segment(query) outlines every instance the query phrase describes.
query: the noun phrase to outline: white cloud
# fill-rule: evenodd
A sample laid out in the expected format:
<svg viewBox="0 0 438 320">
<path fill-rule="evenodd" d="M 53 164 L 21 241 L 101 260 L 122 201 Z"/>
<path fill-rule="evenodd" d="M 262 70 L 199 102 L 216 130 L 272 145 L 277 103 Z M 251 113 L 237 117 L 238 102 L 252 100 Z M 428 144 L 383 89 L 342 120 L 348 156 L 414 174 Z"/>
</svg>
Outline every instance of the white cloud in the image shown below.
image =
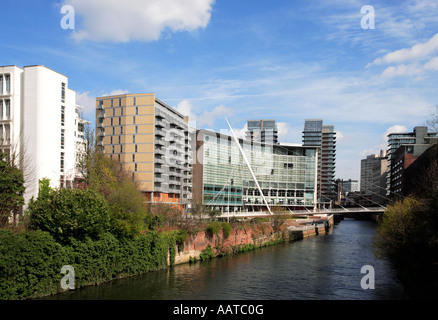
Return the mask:
<svg viewBox="0 0 438 320">
<path fill-rule="evenodd" d="M 193 31 L 199 28 L 205 28 L 209 23 L 214 0 L 168 0 L 164 1 L 156 0 L 126 0 L 122 1 L 116 0 L 64 0 L 64 4 L 72 5 L 75 10 L 75 14 L 81 18 L 76 25 L 77 30 L 73 33 L 76 40 L 127 42 L 136 40 L 143 41 L 151 41 L 158 40 L 163 32 L 167 30 L 174 32 L 189 31 Z"/>
<path fill-rule="evenodd" d="M 278 135 L 279 139 L 287 137 L 291 129 L 291 127 L 288 123 L 284 122 L 276 122 L 278 130 Z"/>
<path fill-rule="evenodd" d="M 233 113 L 233 110 L 223 105 L 219 105 L 210 111 L 205 111 L 200 114 L 195 112 L 193 106 L 191 102 L 187 100 L 184 100 L 179 103 L 175 109 L 184 115 L 189 117 L 189 122 L 196 122 L 196 127 L 200 129 L 206 127 L 204 126 L 213 127 L 215 122 L 215 121 L 222 117 L 226 116 L 230 117 Z"/>
<path fill-rule="evenodd" d="M 92 96 L 90 96 L 90 92 L 86 91 L 88 92 L 81 92 L 83 93 L 76 92 L 76 104 L 82 106 L 84 115 L 86 118 L 93 117 L 94 119 L 94 115 L 96 107 L 96 98 Z"/>
<path fill-rule="evenodd" d="M 401 63 L 406 61 L 419 59 L 424 58 L 437 51 L 438 51 L 438 33 L 431 38 L 427 41 L 423 43 L 419 43 L 409 48 L 400 49 L 389 53 L 382 57 L 378 58 L 374 60 L 373 64 L 379 65 L 380 64 Z"/>
<path fill-rule="evenodd" d="M 424 65 L 424 69 L 429 70 L 438 70 L 438 57 L 435 57 L 430 60 Z"/>
<path fill-rule="evenodd" d="M 398 76 L 407 76 L 418 75 L 422 73 L 423 69 L 422 67 L 421 67 L 417 64 L 412 64 L 408 65 L 402 64 L 401 65 L 395 66 L 391 66 L 385 69 L 381 75 L 384 78 L 392 78 Z"/>
</svg>

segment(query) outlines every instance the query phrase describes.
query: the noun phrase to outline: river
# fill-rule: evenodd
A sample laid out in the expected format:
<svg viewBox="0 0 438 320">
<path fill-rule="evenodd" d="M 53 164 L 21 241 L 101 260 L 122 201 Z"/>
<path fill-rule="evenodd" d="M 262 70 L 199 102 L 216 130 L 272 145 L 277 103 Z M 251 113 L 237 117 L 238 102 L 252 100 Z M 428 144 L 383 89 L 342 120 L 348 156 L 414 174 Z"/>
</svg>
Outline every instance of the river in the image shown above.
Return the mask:
<svg viewBox="0 0 438 320">
<path fill-rule="evenodd" d="M 288 243 L 260 249 L 230 257 L 214 259 L 210 261 L 179 265 L 172 268 L 125 279 L 117 280 L 97 286 L 87 287 L 46 298 L 48 299 L 119 300 L 246 300 L 268 299 L 273 300 L 322 300 L 370 300 L 407 299 L 402 287 L 395 277 L 395 272 L 387 261 L 377 259 L 372 252 L 372 238 L 376 229 L 376 223 L 371 221 L 360 221 L 346 219 L 335 225 L 328 234 Z M 361 278 L 373 275 L 369 273 L 361 273 L 361 269 L 366 264 L 374 269 L 374 289 L 362 289 Z"/>
</svg>

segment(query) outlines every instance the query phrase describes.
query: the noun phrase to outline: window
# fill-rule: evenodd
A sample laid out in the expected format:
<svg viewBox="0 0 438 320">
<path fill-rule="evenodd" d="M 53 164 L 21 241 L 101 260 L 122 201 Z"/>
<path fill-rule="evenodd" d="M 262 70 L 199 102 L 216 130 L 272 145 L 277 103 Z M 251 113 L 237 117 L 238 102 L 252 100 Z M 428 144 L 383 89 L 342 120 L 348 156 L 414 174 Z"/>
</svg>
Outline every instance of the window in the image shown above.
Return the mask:
<svg viewBox="0 0 438 320">
<path fill-rule="evenodd" d="M 111 107 L 113 107 L 113 99 L 111 99 Z M 114 110 L 113 109 L 113 111 L 114 111 Z"/>
<path fill-rule="evenodd" d="M 122 135 L 123 133 L 123 125 L 120 129 L 121 133 Z"/>
<path fill-rule="evenodd" d="M 3 100 L 0 100 L 0 120 L 3 120 Z"/>
<path fill-rule="evenodd" d="M 64 154 L 65 156 L 64 152 L 61 152 L 60 165 L 60 171 L 63 172 L 64 172 Z"/>
<path fill-rule="evenodd" d="M 135 164 L 135 172 L 137 172 L 138 168 L 137 164 Z"/>
<path fill-rule="evenodd" d="M 10 75 L 6 74 L 8 75 L 5 75 L 6 90 L 6 94 L 9 94 L 10 92 Z"/>
<path fill-rule="evenodd" d="M 135 135 L 133 135 L 133 142 L 135 145 Z"/>
<path fill-rule="evenodd" d="M 0 95 L 3 95 L 3 84 L 4 80 L 3 75 L 0 75 Z"/>
<path fill-rule="evenodd" d="M 114 108 L 112 109 L 113 113 L 113 118 L 115 115 L 115 109 Z"/>
<path fill-rule="evenodd" d="M 123 99 L 119 98 L 119 106 L 123 105 L 122 104 L 122 100 Z"/>
<path fill-rule="evenodd" d="M 133 116 L 133 124 L 136 124 L 136 118 L 137 117 Z"/>
<path fill-rule="evenodd" d="M 133 154 L 132 157 L 132 161 L 135 162 L 135 154 Z"/>
<path fill-rule="evenodd" d="M 139 146 L 135 145 L 135 150 L 136 154 L 138 151 L 138 147 Z"/>
<path fill-rule="evenodd" d="M 64 102 L 65 102 L 65 93 L 66 85 L 65 83 L 61 83 L 61 101 Z"/>
<path fill-rule="evenodd" d="M 121 117 L 119 117 L 118 120 L 118 124 L 120 127 L 121 123 Z"/>
<path fill-rule="evenodd" d="M 115 146 L 113 144 L 112 149 L 112 153 L 115 153 Z"/>
<path fill-rule="evenodd" d="M 122 106 L 121 111 L 121 116 L 123 116 L 123 112 L 124 110 Z"/>
<path fill-rule="evenodd" d="M 138 115 L 139 111 L 138 107 L 136 107 L 136 115 Z"/>
<path fill-rule="evenodd" d="M 113 126 L 113 118 L 111 118 L 111 126 Z"/>
<path fill-rule="evenodd" d="M 64 145 L 65 141 L 64 138 L 65 140 L 65 129 L 61 129 L 61 148 L 64 149 Z"/>
<path fill-rule="evenodd" d="M 120 153 L 123 153 L 123 145 L 120 145 Z"/>
<path fill-rule="evenodd" d="M 135 107 L 136 103 L 136 97 L 133 97 L 133 104 Z"/>
<path fill-rule="evenodd" d="M 10 126 L 9 124 L 5 124 L 5 144 L 8 145 L 11 143 L 10 130 Z"/>
<path fill-rule="evenodd" d="M 135 129 L 135 133 L 138 134 L 138 126 L 136 126 Z"/>
<path fill-rule="evenodd" d="M 65 124 L 65 106 L 61 106 L 61 126 L 64 126 Z"/>
</svg>

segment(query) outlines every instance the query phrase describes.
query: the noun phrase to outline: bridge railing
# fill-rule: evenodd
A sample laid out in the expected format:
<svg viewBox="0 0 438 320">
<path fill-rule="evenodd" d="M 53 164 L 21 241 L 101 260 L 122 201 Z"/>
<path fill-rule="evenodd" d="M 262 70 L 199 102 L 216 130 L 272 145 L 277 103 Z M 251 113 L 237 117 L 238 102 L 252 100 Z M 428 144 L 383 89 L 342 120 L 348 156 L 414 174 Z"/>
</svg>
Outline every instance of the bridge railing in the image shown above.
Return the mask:
<svg viewBox="0 0 438 320">
<path fill-rule="evenodd" d="M 386 209 L 383 207 L 370 207 L 366 208 L 356 207 L 354 208 L 341 208 L 321 209 L 313 211 L 297 210 L 287 212 L 293 215 L 299 215 L 332 214 L 346 212 L 381 212 Z M 238 217 L 253 216 L 260 216 L 271 215 L 266 211 L 242 211 L 238 212 L 224 212 L 218 217 L 230 217 L 234 216 Z"/>
</svg>

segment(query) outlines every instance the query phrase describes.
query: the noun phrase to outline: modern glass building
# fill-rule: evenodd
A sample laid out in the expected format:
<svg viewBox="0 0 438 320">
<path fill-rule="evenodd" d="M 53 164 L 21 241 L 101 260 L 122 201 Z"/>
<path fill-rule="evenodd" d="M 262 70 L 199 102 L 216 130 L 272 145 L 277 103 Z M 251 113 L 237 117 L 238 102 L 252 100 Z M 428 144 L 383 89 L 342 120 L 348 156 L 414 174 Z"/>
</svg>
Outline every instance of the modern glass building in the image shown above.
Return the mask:
<svg viewBox="0 0 438 320">
<path fill-rule="evenodd" d="M 326 206 L 336 199 L 335 184 L 336 145 L 336 133 L 333 125 L 323 125 L 323 119 L 306 119 L 303 132 L 303 146 L 319 147 L 321 156 L 320 154 L 318 165 L 318 183 L 319 187 L 318 202 Z"/>
<path fill-rule="evenodd" d="M 255 175 L 264 196 L 264 200 L 234 139 L 230 136 L 206 130 L 198 130 L 196 140 L 196 161 L 193 167 L 193 199 L 206 205 L 226 212 L 251 211 L 267 211 L 265 199 L 270 207 L 282 207 L 294 210 L 314 209 L 316 203 L 317 185 L 316 181 L 318 156 L 318 149 L 313 147 L 291 146 L 285 146 L 268 144 L 239 139 L 239 143 Z"/>
</svg>

